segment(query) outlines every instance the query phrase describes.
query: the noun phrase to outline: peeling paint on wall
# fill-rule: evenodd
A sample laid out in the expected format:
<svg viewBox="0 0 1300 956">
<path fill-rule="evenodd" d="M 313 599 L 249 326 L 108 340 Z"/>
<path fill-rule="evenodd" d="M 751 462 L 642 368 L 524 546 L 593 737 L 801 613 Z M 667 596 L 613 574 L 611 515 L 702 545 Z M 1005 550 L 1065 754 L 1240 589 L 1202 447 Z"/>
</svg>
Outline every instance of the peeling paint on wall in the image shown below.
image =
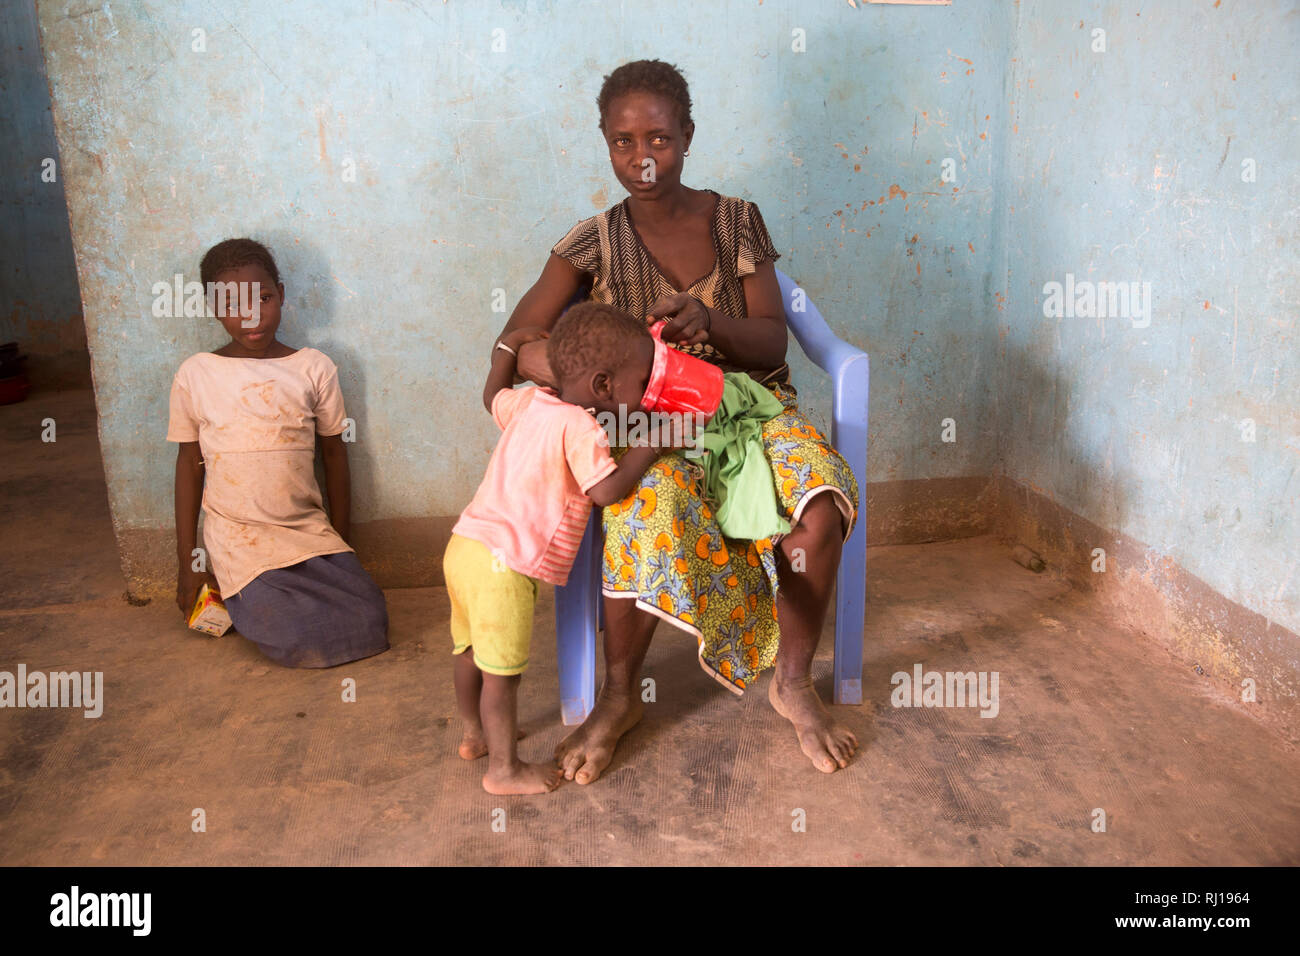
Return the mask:
<svg viewBox="0 0 1300 956">
<path fill-rule="evenodd" d="M 456 514 L 470 498 L 495 436 L 478 402 L 490 343 L 507 316 L 490 311 L 492 289 L 503 288 L 511 308 L 539 274 L 551 246 L 577 221 L 621 199 L 599 134 L 594 102 L 603 75 L 625 60 L 655 55 L 679 64 L 692 84 L 697 132 L 685 181 L 758 202 L 782 255 L 781 268 L 798 278 L 838 332 L 871 352 L 883 353 L 913 330 L 963 330 L 957 351 L 933 352 L 907 368 L 881 365 L 872 382 L 885 395 L 905 388 L 919 400 L 874 417 L 872 479 L 988 474 L 994 464 L 983 323 L 990 263 L 966 259 L 919 287 L 902 253 L 905 238 L 918 232 L 944 245 L 987 241 L 993 215 L 993 168 L 986 162 L 959 165 L 961 196 L 941 184 L 938 161 L 953 151 L 942 138 L 994 111 L 1004 92 L 990 71 L 939 85 L 951 48 L 979 46 L 996 58 L 1009 40 L 1005 11 L 800 8 L 810 52 L 790 50 L 791 8 L 679 4 L 584 8 L 583 31 L 543 8 L 390 4 L 350 8 L 320 1 L 280 8 L 239 0 L 224 4 L 123 0 L 94 10 L 54 0 L 40 3 L 40 19 L 69 170 L 69 196 L 100 400 L 112 509 L 119 530 L 169 527 L 171 475 L 165 432 L 168 382 L 186 355 L 222 344 L 215 322 L 154 319 L 149 313 L 151 283 L 194 272 L 203 249 L 230 235 L 251 234 L 273 246 L 286 281 L 285 339 L 324 350 L 340 366 L 349 413 L 359 421 L 353 456 L 355 521 Z M 791 345 L 796 382 L 814 419 L 828 421 L 827 382 Z M 936 448 L 929 435 L 949 413 L 962 418 L 964 441 Z M 917 109 L 950 119 L 904 135 Z M 859 223 L 819 236 L 848 210 L 864 210 Z M 850 164 L 824 143 L 860 143 Z M 866 70 L 837 67 L 857 62 L 868 41 L 873 51 Z M 663 24 L 690 20 L 686 34 L 665 33 Z M 194 51 L 194 30 L 205 30 L 205 52 Z M 497 29 L 504 31 L 505 53 L 492 52 Z M 938 206 L 909 202 L 943 194 Z"/>
<path fill-rule="evenodd" d="M 1300 630 L 1300 589 L 1292 572 L 1300 560 L 1300 387 L 1300 348 L 1295 320 L 1300 284 L 1297 270 L 1300 90 L 1284 74 L 1300 42 L 1300 19 L 1293 4 L 1235 4 L 1218 9 L 1167 2 L 1141 4 L 1140 12 L 1110 3 L 1077 3 L 1072 18 L 1046 0 L 1021 0 L 1010 79 L 1017 135 L 1005 177 L 1019 210 L 1008 236 L 1006 314 L 997 372 L 1007 391 L 999 426 L 1004 472 L 1095 523 L 1140 540 L 1232 600 L 1292 630 Z M 1155 304 L 1148 326 L 1117 317 L 1043 318 L 1043 287 L 1069 273 L 1089 282 L 1150 282 Z M 1106 27 L 1106 52 L 1093 52 L 1090 37 L 1093 26 Z"/>
</svg>

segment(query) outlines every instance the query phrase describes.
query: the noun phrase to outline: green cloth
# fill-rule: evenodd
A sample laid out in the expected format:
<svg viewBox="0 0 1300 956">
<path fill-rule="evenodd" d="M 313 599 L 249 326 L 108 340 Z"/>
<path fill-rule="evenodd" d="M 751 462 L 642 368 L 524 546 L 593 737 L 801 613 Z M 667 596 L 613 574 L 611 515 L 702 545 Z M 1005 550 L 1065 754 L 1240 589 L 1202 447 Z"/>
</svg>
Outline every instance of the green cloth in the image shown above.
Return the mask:
<svg viewBox="0 0 1300 956">
<path fill-rule="evenodd" d="M 762 442 L 762 425 L 784 411 L 781 401 L 771 392 L 745 373 L 725 373 L 724 389 L 718 410 L 697 438 L 698 447 L 705 452 L 701 462 L 704 474 L 705 497 L 715 503 L 715 515 L 724 537 L 743 540 L 756 540 L 790 532 L 790 525 L 779 510 L 774 478 Z"/>
</svg>

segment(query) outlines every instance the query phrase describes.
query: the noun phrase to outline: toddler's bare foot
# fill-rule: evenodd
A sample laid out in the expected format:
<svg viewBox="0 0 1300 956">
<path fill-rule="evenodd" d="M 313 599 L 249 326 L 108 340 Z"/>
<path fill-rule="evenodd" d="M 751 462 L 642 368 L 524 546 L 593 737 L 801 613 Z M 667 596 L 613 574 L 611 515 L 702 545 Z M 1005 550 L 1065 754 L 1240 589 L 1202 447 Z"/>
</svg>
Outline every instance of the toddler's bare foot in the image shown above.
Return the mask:
<svg viewBox="0 0 1300 956">
<path fill-rule="evenodd" d="M 457 753 L 463 760 L 475 760 L 487 754 L 488 750 L 481 726 L 479 727 L 466 729 L 462 740 L 458 746 Z M 525 738 L 525 733 L 521 728 L 517 733 L 517 739 Z"/>
<path fill-rule="evenodd" d="M 488 749 L 481 728 L 465 729 L 462 740 L 457 749 L 458 755 L 464 760 L 473 760 L 488 754 Z"/>
<path fill-rule="evenodd" d="M 818 770 L 828 774 L 845 767 L 857 749 L 858 743 L 852 732 L 831 717 L 813 686 L 811 678 L 782 684 L 774 674 L 769 685 L 769 699 L 775 710 L 793 724 L 802 750 Z"/>
<path fill-rule="evenodd" d="M 514 765 L 500 770 L 489 769 L 482 779 L 483 788 L 490 793 L 500 795 L 514 795 L 537 794 L 550 792 L 558 787 L 560 780 L 560 772 L 558 768 L 542 764 L 518 762 Z"/>
</svg>

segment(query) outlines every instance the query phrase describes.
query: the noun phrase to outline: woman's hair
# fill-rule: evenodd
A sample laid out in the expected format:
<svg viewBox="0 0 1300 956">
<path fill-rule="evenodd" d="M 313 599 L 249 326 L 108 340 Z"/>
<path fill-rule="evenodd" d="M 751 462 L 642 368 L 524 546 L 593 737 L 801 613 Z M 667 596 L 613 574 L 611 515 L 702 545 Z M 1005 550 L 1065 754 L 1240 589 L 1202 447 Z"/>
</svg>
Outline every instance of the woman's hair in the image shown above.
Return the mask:
<svg viewBox="0 0 1300 956">
<path fill-rule="evenodd" d="M 260 243 L 247 238 L 226 239 L 211 248 L 204 254 L 200 264 L 200 278 L 205 287 L 219 275 L 228 270 L 255 263 L 262 266 L 278 286 L 281 281 L 277 266 L 269 249 Z"/>
<path fill-rule="evenodd" d="M 647 326 L 626 312 L 611 305 L 592 302 L 584 302 L 569 309 L 556 323 L 547 342 L 547 357 L 553 371 L 561 383 L 598 366 L 618 370 L 633 353 L 633 345 L 639 338 L 651 339 Z"/>
<path fill-rule="evenodd" d="M 640 92 L 656 94 L 665 97 L 675 105 L 680 124 L 683 129 L 691 122 L 691 99 L 686 81 L 675 66 L 659 60 L 639 60 L 624 64 L 605 77 L 597 99 L 601 131 L 605 132 L 605 115 L 610 105 L 616 98 L 631 93 Z"/>
</svg>

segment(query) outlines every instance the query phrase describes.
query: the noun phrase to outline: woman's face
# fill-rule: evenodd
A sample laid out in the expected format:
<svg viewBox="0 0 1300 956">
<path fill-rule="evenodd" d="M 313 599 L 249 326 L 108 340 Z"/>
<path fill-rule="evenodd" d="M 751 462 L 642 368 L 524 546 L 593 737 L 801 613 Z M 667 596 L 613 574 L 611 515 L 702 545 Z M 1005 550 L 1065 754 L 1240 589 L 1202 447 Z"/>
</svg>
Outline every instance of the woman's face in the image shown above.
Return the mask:
<svg viewBox="0 0 1300 956">
<path fill-rule="evenodd" d="M 651 199 L 676 189 L 680 182 L 684 153 L 689 148 L 694 129 L 693 122 L 683 129 L 678 121 L 676 105 L 667 98 L 654 93 L 634 92 L 616 98 L 610 103 L 605 118 L 604 132 L 613 170 L 619 182 L 636 198 Z"/>
</svg>

